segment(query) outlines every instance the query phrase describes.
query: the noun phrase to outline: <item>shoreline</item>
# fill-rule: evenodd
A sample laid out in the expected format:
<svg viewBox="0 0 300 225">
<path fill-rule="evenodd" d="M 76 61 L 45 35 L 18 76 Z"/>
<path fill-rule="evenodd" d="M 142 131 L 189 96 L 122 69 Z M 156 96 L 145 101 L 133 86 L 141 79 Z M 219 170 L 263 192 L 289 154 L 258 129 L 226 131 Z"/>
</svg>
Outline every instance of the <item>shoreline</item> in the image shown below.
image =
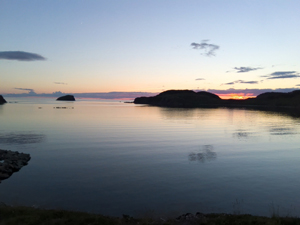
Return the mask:
<svg viewBox="0 0 300 225">
<path fill-rule="evenodd" d="M 256 216 L 248 214 L 237 214 L 211 213 L 205 214 L 198 212 L 195 214 L 188 213 L 175 217 L 168 218 L 160 217 L 156 218 L 152 217 L 143 217 L 135 218 L 128 215 L 124 215 L 121 217 L 114 217 L 84 212 L 63 210 L 45 209 L 22 206 L 8 206 L 2 203 L 2 206 L 0 203 L 0 224 L 22 224 L 26 225 L 29 224 L 33 225 L 37 224 L 41 225 L 46 224 L 88 224 L 92 225 L 101 224 L 129 224 L 134 225 L 149 224 L 169 224 L 167 225 L 176 224 L 186 224 L 184 225 L 201 224 L 211 225 L 220 224 L 267 224 L 271 225 L 280 224 L 300 224 L 300 218 L 296 217 L 279 217 L 274 211 L 271 217 Z"/>
</svg>

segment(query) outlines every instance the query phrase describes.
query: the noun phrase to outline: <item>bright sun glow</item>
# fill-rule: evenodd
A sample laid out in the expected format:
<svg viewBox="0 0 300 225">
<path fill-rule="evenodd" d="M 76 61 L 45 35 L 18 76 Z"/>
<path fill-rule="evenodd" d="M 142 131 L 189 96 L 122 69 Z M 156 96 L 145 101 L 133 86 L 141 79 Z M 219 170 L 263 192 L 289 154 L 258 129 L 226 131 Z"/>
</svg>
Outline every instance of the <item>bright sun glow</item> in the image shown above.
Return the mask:
<svg viewBox="0 0 300 225">
<path fill-rule="evenodd" d="M 245 99 L 253 97 L 256 97 L 251 93 L 246 93 L 248 94 L 240 93 L 231 93 L 229 94 L 219 94 L 219 97 L 223 99 Z"/>
</svg>

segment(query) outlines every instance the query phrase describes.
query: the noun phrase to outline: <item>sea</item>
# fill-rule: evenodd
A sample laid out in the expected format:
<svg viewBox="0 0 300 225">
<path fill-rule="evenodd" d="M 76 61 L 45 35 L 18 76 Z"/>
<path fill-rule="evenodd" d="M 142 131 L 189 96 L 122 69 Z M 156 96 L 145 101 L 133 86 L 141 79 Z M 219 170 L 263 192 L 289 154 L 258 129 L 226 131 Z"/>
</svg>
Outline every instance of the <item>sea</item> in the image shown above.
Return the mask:
<svg viewBox="0 0 300 225">
<path fill-rule="evenodd" d="M 16 151 L 30 154 L 31 159 L 27 165 L 7 179 L 0 182 L 0 204 L 19 205 L 50 209 L 59 209 L 81 211 L 113 216 L 129 215 L 136 217 L 148 215 L 171 216 L 197 212 L 210 213 L 249 214 L 264 216 L 271 216 L 275 214 L 282 216 L 300 216 L 300 119 L 280 113 L 241 109 L 215 108 L 196 109 L 169 108 L 130 104 L 119 100 L 78 99 L 74 102 L 57 101 L 51 98 L 27 98 L 5 98 L 9 102 L 0 106 L 0 149 Z"/>
</svg>

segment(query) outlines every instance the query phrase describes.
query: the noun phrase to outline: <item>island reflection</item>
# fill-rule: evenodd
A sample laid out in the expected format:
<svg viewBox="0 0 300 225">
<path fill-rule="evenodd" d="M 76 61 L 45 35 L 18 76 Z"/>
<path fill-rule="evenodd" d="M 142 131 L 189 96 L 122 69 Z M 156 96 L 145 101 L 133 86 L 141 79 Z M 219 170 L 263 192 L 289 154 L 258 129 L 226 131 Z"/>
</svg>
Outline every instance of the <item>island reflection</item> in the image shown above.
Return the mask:
<svg viewBox="0 0 300 225">
<path fill-rule="evenodd" d="M 188 160 L 192 162 L 198 161 L 199 162 L 204 163 L 206 161 L 211 161 L 216 159 L 217 157 L 217 153 L 213 151 L 213 146 L 211 145 L 204 145 L 199 152 L 193 152 L 188 155 Z"/>
<path fill-rule="evenodd" d="M 42 134 L 36 134 L 28 132 L 10 132 L 8 133 L 0 133 L 0 143 L 7 144 L 25 144 L 40 143 L 44 141 L 46 136 Z"/>
</svg>

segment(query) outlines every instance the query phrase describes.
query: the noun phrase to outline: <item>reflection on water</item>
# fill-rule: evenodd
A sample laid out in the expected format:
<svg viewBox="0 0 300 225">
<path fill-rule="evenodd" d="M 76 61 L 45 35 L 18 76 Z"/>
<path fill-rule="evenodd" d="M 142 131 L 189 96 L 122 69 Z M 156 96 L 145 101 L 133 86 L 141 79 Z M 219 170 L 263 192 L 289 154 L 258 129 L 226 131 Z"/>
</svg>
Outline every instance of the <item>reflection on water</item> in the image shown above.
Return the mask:
<svg viewBox="0 0 300 225">
<path fill-rule="evenodd" d="M 195 109 L 183 108 L 173 109 L 175 108 L 159 108 L 159 110 L 164 119 L 172 120 L 173 119 L 184 119 L 193 118 L 195 115 L 196 110 Z"/>
<path fill-rule="evenodd" d="M 74 109 L 74 107 L 52 107 L 55 109 Z M 41 108 L 40 106 L 39 108 Z"/>
<path fill-rule="evenodd" d="M 268 206 L 272 201 L 281 206 L 300 204 L 296 196 L 300 195 L 300 182 L 298 178 L 300 171 L 300 119 L 285 116 L 281 114 L 254 110 L 232 109 L 183 109 L 141 106 L 130 104 L 89 101 L 77 101 L 71 104 L 62 103 L 41 98 L 38 103 L 23 100 L 16 104 L 7 104 L 0 108 L 0 145 L 7 142 L 14 151 L 22 151 L 27 148 L 33 159 L 29 166 L 0 185 L 0 199 L 7 204 L 17 203 L 27 205 L 40 205 L 41 207 L 80 210 L 117 216 L 122 214 L 137 215 L 144 212 L 141 206 L 147 210 L 189 212 L 201 211 L 206 212 L 237 212 L 243 205 L 243 212 L 269 216 Z M 71 106 L 75 109 L 62 108 Z M 233 205 L 234 199 L 238 199 Z"/>
<path fill-rule="evenodd" d="M 288 127 L 274 127 L 270 129 L 270 134 L 273 135 L 293 135 L 298 133 L 296 132 L 295 132 L 294 128 Z"/>
<path fill-rule="evenodd" d="M 190 153 L 188 156 L 189 161 L 194 162 L 192 161 L 196 161 L 204 163 L 206 161 L 210 161 L 215 160 L 217 156 L 216 152 L 213 151 L 213 146 L 211 145 L 204 145 L 200 151 L 196 153 L 194 152 Z"/>
<path fill-rule="evenodd" d="M 248 139 L 252 133 L 247 131 L 248 130 L 238 129 L 237 131 L 233 133 L 233 137 L 240 139 Z"/>
<path fill-rule="evenodd" d="M 9 133 L 0 133 L 0 143 L 7 144 L 26 144 L 39 143 L 44 141 L 45 139 L 45 135 L 41 134 L 35 134 L 28 132 L 20 132 L 14 133 L 16 132 L 11 132 Z"/>
</svg>

